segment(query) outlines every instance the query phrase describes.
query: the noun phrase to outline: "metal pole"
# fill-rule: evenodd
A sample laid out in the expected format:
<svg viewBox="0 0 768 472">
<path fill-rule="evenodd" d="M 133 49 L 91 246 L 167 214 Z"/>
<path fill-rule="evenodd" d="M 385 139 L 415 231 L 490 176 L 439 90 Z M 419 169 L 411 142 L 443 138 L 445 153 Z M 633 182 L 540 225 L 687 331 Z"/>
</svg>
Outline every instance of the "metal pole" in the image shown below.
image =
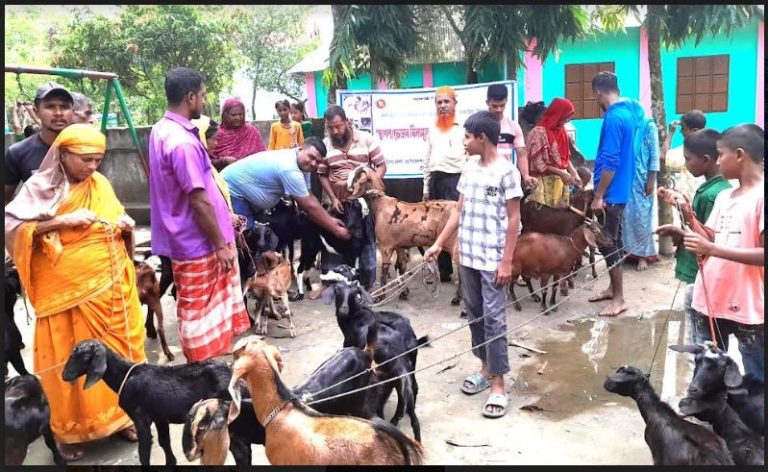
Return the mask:
<svg viewBox="0 0 768 472">
<path fill-rule="evenodd" d="M 21 74 L 55 75 L 74 79 L 85 77 L 97 79 L 105 79 L 110 80 L 118 77 L 115 73 L 110 73 L 87 70 L 57 68 L 31 67 L 12 65 L 5 65 L 5 72 Z"/>
<path fill-rule="evenodd" d="M 105 93 L 106 97 L 103 109 L 102 117 L 101 128 L 102 133 L 106 134 L 107 130 L 108 121 L 108 117 L 111 99 L 113 85 L 111 80 L 107 82 L 106 89 Z"/>
<path fill-rule="evenodd" d="M 148 180 L 149 180 L 149 168 L 141 149 L 141 145 L 130 114 L 124 99 L 119 81 L 117 78 L 113 78 L 111 81 L 115 89 L 115 93 L 119 103 L 121 110 L 125 116 L 133 141 L 136 146 L 143 169 Z"/>
</svg>

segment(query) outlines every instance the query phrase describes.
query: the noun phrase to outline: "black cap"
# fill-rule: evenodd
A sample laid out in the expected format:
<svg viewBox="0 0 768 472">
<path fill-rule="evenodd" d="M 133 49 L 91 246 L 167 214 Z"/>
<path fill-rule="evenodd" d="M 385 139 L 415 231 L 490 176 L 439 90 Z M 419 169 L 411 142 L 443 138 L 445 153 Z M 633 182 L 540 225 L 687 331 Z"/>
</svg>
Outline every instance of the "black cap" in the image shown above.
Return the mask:
<svg viewBox="0 0 768 472">
<path fill-rule="evenodd" d="M 69 91 L 63 86 L 53 82 L 49 82 L 38 87 L 35 97 L 34 101 L 35 105 L 53 93 L 59 95 L 63 96 L 66 100 L 72 103 L 75 101 Z"/>
</svg>

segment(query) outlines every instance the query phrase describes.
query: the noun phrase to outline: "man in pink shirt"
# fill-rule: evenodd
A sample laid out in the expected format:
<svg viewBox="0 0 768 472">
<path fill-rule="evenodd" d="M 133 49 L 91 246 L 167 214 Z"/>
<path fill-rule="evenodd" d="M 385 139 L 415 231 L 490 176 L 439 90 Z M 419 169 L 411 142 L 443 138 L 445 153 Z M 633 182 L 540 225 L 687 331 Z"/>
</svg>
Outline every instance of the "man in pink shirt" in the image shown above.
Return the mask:
<svg viewBox="0 0 768 472">
<path fill-rule="evenodd" d="M 500 132 L 497 150 L 499 154 L 509 160 L 518 167 L 520 173 L 523 186 L 529 188 L 535 187 L 538 181 L 535 177 L 530 176 L 526 149 L 523 131 L 519 124 L 515 121 L 504 116 L 504 111 L 507 105 L 508 93 L 507 86 L 503 84 L 493 84 L 488 87 L 486 104 L 488 105 L 488 110 L 500 123 Z"/>
<path fill-rule="evenodd" d="M 189 120 L 200 118 L 204 103 L 205 88 L 203 76 L 196 70 L 179 67 L 168 72 L 165 79 L 165 89 L 168 106 L 163 118 L 154 125 L 149 137 L 151 228 L 152 253 L 156 255 L 170 257 L 172 265 L 174 281 L 177 291 L 177 316 L 183 353 L 189 362 L 200 361 L 230 352 L 234 337 L 249 328 L 248 316 L 245 310 L 234 245 L 234 231 L 227 204 L 213 177 L 212 166 L 197 129 Z"/>
</svg>

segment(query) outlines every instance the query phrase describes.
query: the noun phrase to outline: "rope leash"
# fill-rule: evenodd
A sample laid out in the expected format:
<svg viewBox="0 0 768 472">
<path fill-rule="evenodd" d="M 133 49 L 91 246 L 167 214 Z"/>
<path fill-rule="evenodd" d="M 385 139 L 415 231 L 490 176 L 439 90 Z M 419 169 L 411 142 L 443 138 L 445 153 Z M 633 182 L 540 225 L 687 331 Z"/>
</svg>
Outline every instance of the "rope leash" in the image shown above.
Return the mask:
<svg viewBox="0 0 768 472">
<path fill-rule="evenodd" d="M 672 311 L 679 290 L 682 285 L 682 281 L 678 281 L 677 287 L 673 295 L 672 300 L 667 316 L 663 325 L 657 341 L 655 347 L 653 356 L 649 367 L 646 375 L 646 379 L 650 379 L 650 377 L 662 338 L 667 327 L 670 317 L 671 319 Z"/>
</svg>

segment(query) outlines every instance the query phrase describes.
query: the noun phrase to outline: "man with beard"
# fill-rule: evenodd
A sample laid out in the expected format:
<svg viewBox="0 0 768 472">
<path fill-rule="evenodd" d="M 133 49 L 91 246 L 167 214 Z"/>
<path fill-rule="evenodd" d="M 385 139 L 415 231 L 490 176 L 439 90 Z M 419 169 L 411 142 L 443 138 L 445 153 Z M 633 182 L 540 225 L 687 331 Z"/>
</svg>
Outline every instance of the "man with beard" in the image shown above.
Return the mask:
<svg viewBox="0 0 768 472">
<path fill-rule="evenodd" d="M 33 110 L 40 120 L 40 131 L 11 146 L 5 154 L 5 205 L 12 200 L 16 189 L 19 184 L 24 182 L 37 171 L 51 145 L 62 130 L 73 122 L 73 97 L 67 89 L 56 83 L 50 82 L 40 86 L 37 90 L 35 97 Z"/>
<path fill-rule="evenodd" d="M 455 120 L 455 113 L 457 101 L 455 92 L 452 87 L 445 86 L 436 89 L 435 102 L 437 117 L 435 126 L 430 128 L 426 160 L 423 167 L 424 175 L 423 200 L 440 199 L 458 201 L 459 194 L 457 186 L 463 168 L 468 158 L 463 145 L 464 135 L 464 129 Z M 453 270 L 450 254 L 443 250 L 438 257 L 438 265 L 441 282 L 450 281 Z"/>
<path fill-rule="evenodd" d="M 153 126 L 149 137 L 151 228 L 152 254 L 170 258 L 178 299 L 176 309 L 182 350 L 188 362 L 196 362 L 231 352 L 233 339 L 249 328 L 248 316 L 245 310 L 235 249 L 233 224 L 227 204 L 213 177 L 213 168 L 197 129 L 189 120 L 200 118 L 204 106 L 205 88 L 203 76 L 196 70 L 180 67 L 169 71 L 164 79 L 168 107 L 162 119 Z"/>
<path fill-rule="evenodd" d="M 327 150 L 327 154 L 317 170 L 322 187 L 329 199 L 334 210 L 338 213 L 349 211 L 362 211 L 360 206 L 347 201 L 347 178 L 354 169 L 365 164 L 371 166 L 382 180 L 386 172 L 385 160 L 379 141 L 369 133 L 353 129 L 350 125 L 342 107 L 334 105 L 327 108 L 324 117 L 328 137 L 324 140 Z M 362 219 L 364 228 L 362 236 L 363 241 L 359 264 L 359 280 L 368 291 L 375 282 L 376 260 L 376 250 L 373 214 L 370 213 Z M 335 266 L 334 255 L 323 253 L 323 270 Z"/>
</svg>

